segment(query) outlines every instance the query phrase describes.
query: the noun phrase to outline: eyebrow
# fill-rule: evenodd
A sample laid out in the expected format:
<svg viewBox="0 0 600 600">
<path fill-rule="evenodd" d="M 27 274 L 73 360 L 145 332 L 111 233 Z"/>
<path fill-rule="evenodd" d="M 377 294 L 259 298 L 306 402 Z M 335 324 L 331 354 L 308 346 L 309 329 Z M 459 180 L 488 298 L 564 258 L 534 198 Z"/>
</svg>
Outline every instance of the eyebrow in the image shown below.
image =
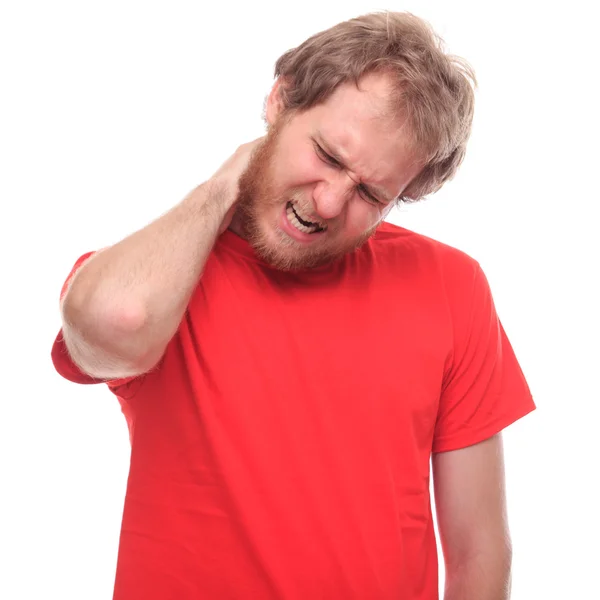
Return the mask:
<svg viewBox="0 0 600 600">
<path fill-rule="evenodd" d="M 315 141 L 317 141 L 330 156 L 344 169 L 348 169 L 342 158 L 338 152 L 324 140 L 323 136 L 318 131 L 314 136 Z M 374 186 L 363 181 L 361 181 L 361 185 L 375 198 L 387 203 L 393 202 L 396 198 L 390 198 L 387 192 L 378 186 Z"/>
</svg>

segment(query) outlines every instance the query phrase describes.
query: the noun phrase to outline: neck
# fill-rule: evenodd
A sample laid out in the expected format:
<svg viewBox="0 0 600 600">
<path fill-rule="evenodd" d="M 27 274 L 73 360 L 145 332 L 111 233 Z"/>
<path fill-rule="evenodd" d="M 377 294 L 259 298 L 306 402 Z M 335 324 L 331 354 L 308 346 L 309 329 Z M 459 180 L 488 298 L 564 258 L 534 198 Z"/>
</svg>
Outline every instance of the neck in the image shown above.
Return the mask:
<svg viewBox="0 0 600 600">
<path fill-rule="evenodd" d="M 230 223 L 228 229 L 240 237 L 246 239 L 245 234 L 244 236 L 243 218 L 240 210 L 235 210 Z"/>
</svg>

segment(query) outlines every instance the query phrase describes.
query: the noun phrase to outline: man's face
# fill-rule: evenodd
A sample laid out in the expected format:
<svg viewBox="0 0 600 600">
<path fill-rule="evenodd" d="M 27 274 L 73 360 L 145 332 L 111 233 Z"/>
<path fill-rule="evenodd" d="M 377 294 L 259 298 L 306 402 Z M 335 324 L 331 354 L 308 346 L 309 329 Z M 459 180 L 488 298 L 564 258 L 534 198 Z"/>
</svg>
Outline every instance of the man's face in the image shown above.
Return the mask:
<svg viewBox="0 0 600 600">
<path fill-rule="evenodd" d="M 240 203 L 231 225 L 232 230 L 248 240 L 260 257 L 277 268 L 286 270 L 316 267 L 330 262 L 362 245 L 373 233 L 392 207 L 394 201 L 423 167 L 408 153 L 409 140 L 400 123 L 386 116 L 387 79 L 380 75 L 369 75 L 361 80 L 361 91 L 353 83 L 341 85 L 325 103 L 287 118 L 282 116 L 274 93 L 267 103 L 267 119 L 270 126 L 265 142 L 255 153 L 240 181 Z"/>
</svg>

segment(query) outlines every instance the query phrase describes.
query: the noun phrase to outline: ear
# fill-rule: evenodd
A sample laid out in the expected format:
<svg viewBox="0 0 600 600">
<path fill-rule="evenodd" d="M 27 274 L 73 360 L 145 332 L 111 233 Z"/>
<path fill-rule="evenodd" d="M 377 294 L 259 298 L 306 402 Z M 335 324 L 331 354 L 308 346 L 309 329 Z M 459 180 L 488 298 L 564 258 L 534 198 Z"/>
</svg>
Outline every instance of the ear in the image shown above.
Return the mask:
<svg viewBox="0 0 600 600">
<path fill-rule="evenodd" d="M 279 77 L 275 82 L 267 98 L 265 109 L 265 114 L 266 120 L 269 126 L 274 124 L 278 118 L 284 111 L 284 105 L 281 97 L 282 87 L 284 87 L 284 82 L 282 77 Z"/>
</svg>

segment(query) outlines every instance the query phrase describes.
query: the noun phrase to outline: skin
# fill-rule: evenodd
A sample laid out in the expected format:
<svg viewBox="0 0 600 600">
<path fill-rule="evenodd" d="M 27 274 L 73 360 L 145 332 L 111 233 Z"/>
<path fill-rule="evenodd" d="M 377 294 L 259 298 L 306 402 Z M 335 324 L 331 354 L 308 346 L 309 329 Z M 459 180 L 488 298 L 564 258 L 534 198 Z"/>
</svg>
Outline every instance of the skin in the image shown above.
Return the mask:
<svg viewBox="0 0 600 600">
<path fill-rule="evenodd" d="M 507 516 L 502 435 L 498 434 L 480 443 L 453 451 L 433 454 L 432 465 L 438 527 L 444 556 L 446 571 L 444 600 L 507 600 L 510 596 L 510 574 L 512 549 Z"/>
<path fill-rule="evenodd" d="M 277 82 L 267 100 L 266 113 L 269 133 L 251 159 L 239 182 L 240 200 L 230 226 L 233 231 L 248 240 L 265 260 L 280 269 L 300 269 L 318 266 L 333 261 L 366 241 L 389 212 L 398 198 L 422 168 L 421 162 L 407 151 L 411 141 L 401 122 L 387 115 L 388 80 L 382 75 L 367 75 L 361 81 L 359 90 L 352 82 L 340 86 L 326 102 L 304 111 L 291 114 L 286 112 L 280 98 L 281 79 Z M 287 202 L 294 200 L 304 215 L 326 228 L 324 232 L 298 237 L 283 224 Z"/>
</svg>

